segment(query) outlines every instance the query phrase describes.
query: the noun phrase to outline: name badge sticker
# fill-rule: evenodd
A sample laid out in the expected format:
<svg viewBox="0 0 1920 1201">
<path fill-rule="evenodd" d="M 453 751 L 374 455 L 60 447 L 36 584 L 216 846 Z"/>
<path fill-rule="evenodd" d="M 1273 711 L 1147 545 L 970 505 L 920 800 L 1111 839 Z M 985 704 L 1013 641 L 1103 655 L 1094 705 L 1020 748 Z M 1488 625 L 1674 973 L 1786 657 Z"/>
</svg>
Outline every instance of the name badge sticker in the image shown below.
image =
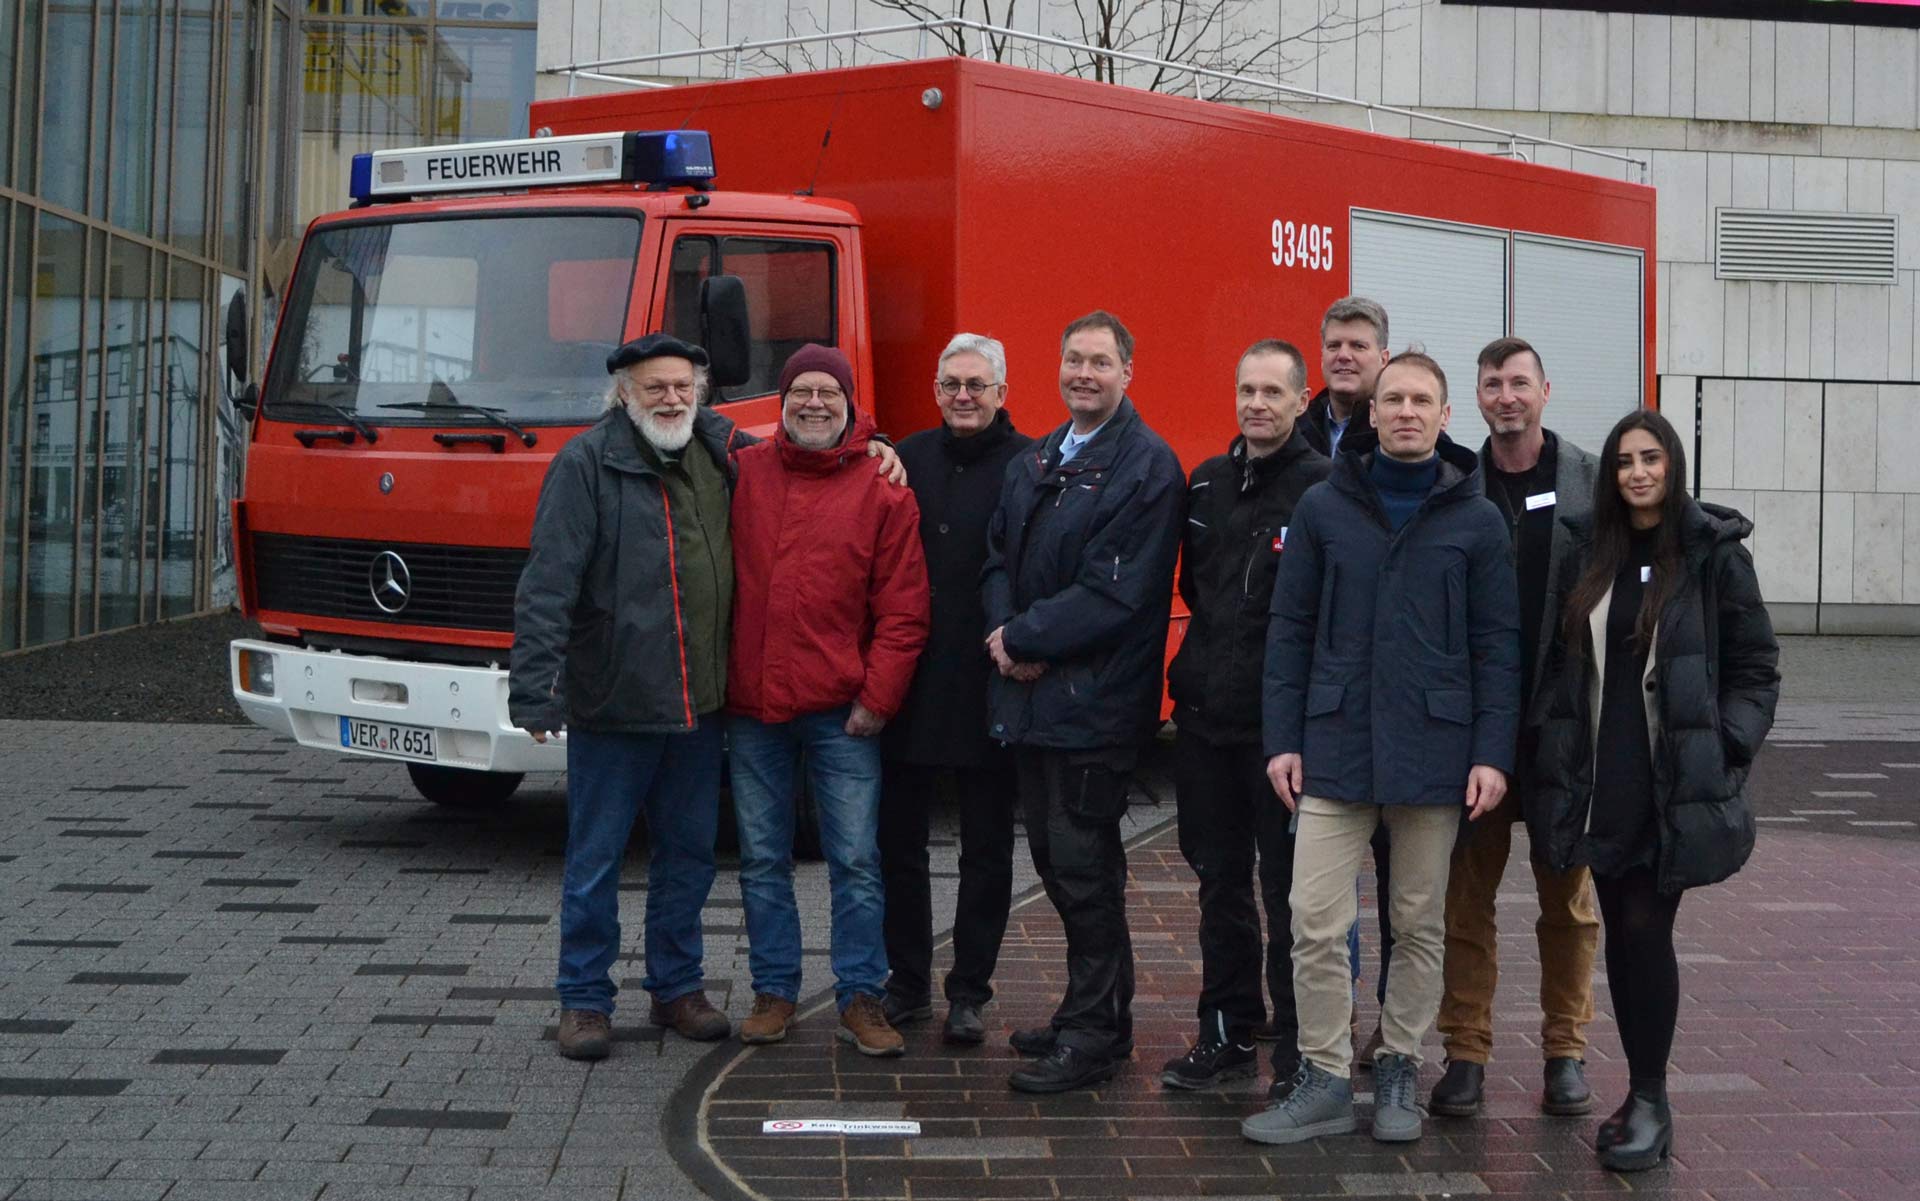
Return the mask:
<svg viewBox="0 0 1920 1201">
<path fill-rule="evenodd" d="M 1642 566 L 1640 569 L 1640 580 L 1643 584 L 1650 582 L 1651 576 L 1651 566 Z"/>
<path fill-rule="evenodd" d="M 1552 491 L 1526 496 L 1525 503 L 1526 510 L 1530 512 L 1537 509 L 1557 505 L 1557 493 Z"/>
</svg>

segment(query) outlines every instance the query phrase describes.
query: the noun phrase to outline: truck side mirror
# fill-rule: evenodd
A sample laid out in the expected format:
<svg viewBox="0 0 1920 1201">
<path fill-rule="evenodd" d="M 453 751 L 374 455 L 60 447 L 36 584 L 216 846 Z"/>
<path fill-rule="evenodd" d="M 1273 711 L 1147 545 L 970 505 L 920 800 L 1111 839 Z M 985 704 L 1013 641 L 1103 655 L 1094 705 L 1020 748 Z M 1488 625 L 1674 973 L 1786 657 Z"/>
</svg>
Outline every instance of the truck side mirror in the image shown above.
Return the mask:
<svg viewBox="0 0 1920 1201">
<path fill-rule="evenodd" d="M 717 275 L 703 281 L 699 292 L 701 339 L 710 359 L 710 374 L 715 387 L 728 387 L 746 383 L 751 377 L 751 334 L 745 286 L 739 276 Z"/>
<path fill-rule="evenodd" d="M 249 378 L 249 363 L 248 310 L 245 291 L 235 292 L 228 306 L 225 322 L 224 333 L 225 364 L 228 372 L 236 382 L 246 382 Z"/>
<path fill-rule="evenodd" d="M 234 398 L 233 403 L 235 409 L 244 421 L 252 422 L 258 409 L 259 395 L 257 383 L 248 382 Z"/>
</svg>

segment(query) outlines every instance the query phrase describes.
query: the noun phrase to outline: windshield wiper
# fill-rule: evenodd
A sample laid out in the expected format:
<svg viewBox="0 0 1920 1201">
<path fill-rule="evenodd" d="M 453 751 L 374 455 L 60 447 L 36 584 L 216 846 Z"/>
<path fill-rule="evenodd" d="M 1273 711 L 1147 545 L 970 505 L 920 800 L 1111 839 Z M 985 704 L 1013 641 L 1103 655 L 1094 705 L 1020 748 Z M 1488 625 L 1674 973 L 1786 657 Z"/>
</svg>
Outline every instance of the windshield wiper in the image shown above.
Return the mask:
<svg viewBox="0 0 1920 1201">
<path fill-rule="evenodd" d="M 537 436 L 506 418 L 502 410 L 458 401 L 444 382 L 436 379 L 430 387 L 428 400 L 385 403 L 377 406 L 382 409 L 419 411 L 424 414 L 439 410 L 448 410 L 476 415 L 496 426 L 507 430 L 517 436 L 525 446 L 531 448 L 537 444 Z"/>
</svg>

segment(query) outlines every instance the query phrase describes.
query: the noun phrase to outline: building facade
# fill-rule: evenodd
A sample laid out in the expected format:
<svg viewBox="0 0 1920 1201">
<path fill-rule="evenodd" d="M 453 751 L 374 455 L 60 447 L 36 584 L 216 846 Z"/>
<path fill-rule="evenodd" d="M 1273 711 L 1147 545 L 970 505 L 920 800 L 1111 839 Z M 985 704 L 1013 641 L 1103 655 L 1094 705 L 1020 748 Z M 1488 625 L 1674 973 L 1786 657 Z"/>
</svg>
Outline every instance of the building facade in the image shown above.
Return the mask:
<svg viewBox="0 0 1920 1201">
<path fill-rule="evenodd" d="M 259 369 L 305 220 L 346 204 L 345 165 L 355 152 L 385 146 L 523 135 L 535 64 L 532 0 L 0 0 L 0 471 L 0 653 L 225 606 L 234 597 L 229 504 L 239 489 L 246 429 L 231 401 Z"/>
<path fill-rule="evenodd" d="M 1696 14 L 1753 12 L 1753 6 L 1714 2 L 1515 6 L 1439 0 L 1230 0 L 1221 6 L 1166 6 L 1105 43 L 1152 57 L 1177 44 L 1188 61 L 1364 103 L 1292 99 L 1122 63 L 1119 82 L 1224 98 L 1306 117 L 1638 181 L 1637 165 L 1527 140 L 1534 137 L 1624 153 L 1647 163 L 1644 179 L 1659 188 L 1656 344 L 1659 406 L 1696 448 L 1691 466 L 1698 495 L 1734 505 L 1756 521 L 1751 545 L 1776 622 L 1786 631 L 1920 633 L 1920 240 L 1920 10 L 1870 3 L 1767 3 L 1767 11 L 1804 20 L 1754 20 Z M 542 67 L 899 24 L 929 10 L 901 0 L 687 0 L 632 6 L 621 0 L 540 0 L 539 35 Z M 944 38 L 967 37 L 966 51 L 1045 69 L 1089 72 L 1092 58 L 1059 48 L 949 33 L 905 33 L 597 68 L 667 82 L 944 53 Z M 1089 0 L 1011 0 L 986 6 L 1000 24 L 1078 43 L 1103 9 Z M 1394 344 L 1465 336 L 1432 325 L 1411 295 L 1394 308 Z M 1519 133 L 1500 140 L 1363 106 L 1394 105 Z M 542 97 L 610 85 L 548 73 L 538 83 Z M 1214 26 L 1169 30 L 1165 13 L 1219 12 Z M 1568 274 L 1569 311 L 1578 311 L 1581 281 Z M 1296 341 L 1316 331 L 1273 330 Z"/>
</svg>

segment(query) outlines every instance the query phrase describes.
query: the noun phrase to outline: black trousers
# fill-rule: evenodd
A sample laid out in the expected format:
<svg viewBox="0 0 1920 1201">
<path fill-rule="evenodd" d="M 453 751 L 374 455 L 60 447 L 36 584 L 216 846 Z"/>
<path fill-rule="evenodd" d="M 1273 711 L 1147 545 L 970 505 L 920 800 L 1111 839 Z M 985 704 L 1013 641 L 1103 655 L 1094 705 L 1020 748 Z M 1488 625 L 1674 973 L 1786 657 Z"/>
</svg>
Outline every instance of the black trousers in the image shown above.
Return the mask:
<svg viewBox="0 0 1920 1201">
<path fill-rule="evenodd" d="M 1292 887 L 1294 843 L 1288 812 L 1267 779 L 1266 758 L 1257 744 L 1217 745 L 1183 731 L 1176 738 L 1174 768 L 1180 850 L 1199 881 L 1201 982 L 1197 1014 L 1203 1034 L 1243 1044 L 1251 1041 L 1252 1029 L 1268 1018 L 1261 991 L 1263 967 L 1279 1049 L 1296 1056 L 1298 1026 L 1292 984 L 1290 891 Z M 1267 934 L 1263 949 L 1260 908 L 1264 908 Z M 1255 903 L 1256 860 L 1260 909 Z"/>
<path fill-rule="evenodd" d="M 931 994 L 933 930 L 929 860 L 929 811 L 943 779 L 950 778 L 957 790 L 960 821 L 959 886 L 953 925 L 954 966 L 945 978 L 944 991 L 948 1002 L 983 1005 L 992 998 L 991 981 L 1006 929 L 1011 901 L 1016 792 L 1010 755 L 984 768 L 944 768 L 885 761 L 878 832 L 885 903 L 884 938 L 890 970 L 888 991 L 914 1000 Z"/>
<path fill-rule="evenodd" d="M 1019 797 L 1033 861 L 1048 896 L 1060 916 L 1067 939 L 1067 989 L 1050 1022 L 1060 1042 L 1093 1054 L 1109 1054 L 1117 1042 L 1132 1038 L 1131 1002 L 1135 985 L 1134 960 L 1125 909 L 1126 858 L 1119 830 L 1136 753 L 1132 747 L 1093 751 L 1069 751 L 1020 747 L 1015 750 Z"/>
</svg>

